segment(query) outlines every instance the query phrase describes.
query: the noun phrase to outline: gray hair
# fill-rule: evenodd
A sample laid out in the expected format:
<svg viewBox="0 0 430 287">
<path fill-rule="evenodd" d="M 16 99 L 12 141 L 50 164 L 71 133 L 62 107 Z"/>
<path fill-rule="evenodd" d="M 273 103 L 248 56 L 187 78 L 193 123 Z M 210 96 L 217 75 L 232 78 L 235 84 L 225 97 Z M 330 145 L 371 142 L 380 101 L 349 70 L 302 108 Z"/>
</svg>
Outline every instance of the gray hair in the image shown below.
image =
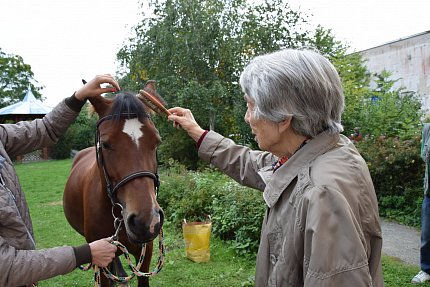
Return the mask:
<svg viewBox="0 0 430 287">
<path fill-rule="evenodd" d="M 309 50 L 300 50 L 287 49 L 256 57 L 246 66 L 240 77 L 240 84 L 245 95 L 255 103 L 254 118 L 264 118 L 271 121 L 280 122 L 292 116 L 292 127 L 295 132 L 301 135 L 313 137 L 322 132 L 337 133 L 344 131 L 341 124 L 341 116 L 344 106 L 344 97 L 340 78 L 334 66 L 324 57 L 316 52 Z"/>
</svg>

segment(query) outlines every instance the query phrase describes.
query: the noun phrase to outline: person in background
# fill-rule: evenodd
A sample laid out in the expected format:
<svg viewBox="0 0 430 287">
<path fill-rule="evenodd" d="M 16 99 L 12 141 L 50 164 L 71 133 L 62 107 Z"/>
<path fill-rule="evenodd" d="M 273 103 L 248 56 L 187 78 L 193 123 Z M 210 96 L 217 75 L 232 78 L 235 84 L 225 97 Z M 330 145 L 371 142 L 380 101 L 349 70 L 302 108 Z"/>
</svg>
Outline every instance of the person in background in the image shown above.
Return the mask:
<svg viewBox="0 0 430 287">
<path fill-rule="evenodd" d="M 119 89 L 117 82 L 109 75 L 99 75 L 78 90 L 70 97 L 62 101 L 49 113 L 42 118 L 29 122 L 24 121 L 14 124 L 0 124 L 0 261 L 0 286 L 31 286 L 35 282 L 73 271 L 79 265 L 91 262 L 101 267 L 106 267 L 114 258 L 117 247 L 111 244 L 108 239 L 102 239 L 77 247 L 64 246 L 40 250 L 36 250 L 34 235 L 28 206 L 12 163 L 12 158 L 48 146 L 54 145 L 76 118 L 88 98 Z M 102 83 L 110 84 L 114 88 L 101 88 Z"/>
<path fill-rule="evenodd" d="M 369 171 L 365 162 L 349 139 L 342 135 L 341 116 L 344 106 L 344 98 L 340 79 L 334 67 L 325 57 L 314 51 L 287 49 L 256 57 L 246 66 L 240 77 L 240 81 L 247 107 L 245 118 L 251 129 L 260 150 L 255 150 L 236 144 L 231 140 L 213 131 L 204 130 L 195 120 L 191 111 L 180 106 L 169 109 L 172 114 L 167 118 L 188 133 L 197 143 L 199 158 L 212 164 L 243 185 L 262 191 L 267 208 L 263 222 L 256 264 L 255 286 L 306 286 L 310 287 L 327 286 L 383 286 L 381 263 L 382 239 L 377 199 Z"/>
<path fill-rule="evenodd" d="M 429 162 L 430 144 L 430 124 L 426 123 L 423 128 L 422 133 L 421 154 L 420 152 L 421 157 L 425 163 L 424 188 L 424 196 L 422 204 L 421 221 L 421 236 L 420 259 L 420 265 L 421 269 L 418 274 L 413 277 L 411 281 L 412 283 L 419 284 L 430 281 L 430 201 L 429 178 L 429 168 L 430 160 Z"/>
</svg>

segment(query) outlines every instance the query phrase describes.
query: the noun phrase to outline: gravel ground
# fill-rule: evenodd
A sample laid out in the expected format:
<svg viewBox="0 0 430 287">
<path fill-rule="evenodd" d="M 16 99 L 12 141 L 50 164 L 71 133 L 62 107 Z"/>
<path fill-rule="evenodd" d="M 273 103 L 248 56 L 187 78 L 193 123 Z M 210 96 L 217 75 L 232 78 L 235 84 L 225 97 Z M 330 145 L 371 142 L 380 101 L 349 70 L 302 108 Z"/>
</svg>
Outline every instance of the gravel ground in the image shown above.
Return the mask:
<svg viewBox="0 0 430 287">
<path fill-rule="evenodd" d="M 420 230 L 406 226 L 396 223 L 387 221 L 382 219 L 381 223 L 383 239 L 383 253 L 390 256 L 396 257 L 400 259 L 404 262 L 410 264 L 419 266 L 420 258 Z"/>
</svg>

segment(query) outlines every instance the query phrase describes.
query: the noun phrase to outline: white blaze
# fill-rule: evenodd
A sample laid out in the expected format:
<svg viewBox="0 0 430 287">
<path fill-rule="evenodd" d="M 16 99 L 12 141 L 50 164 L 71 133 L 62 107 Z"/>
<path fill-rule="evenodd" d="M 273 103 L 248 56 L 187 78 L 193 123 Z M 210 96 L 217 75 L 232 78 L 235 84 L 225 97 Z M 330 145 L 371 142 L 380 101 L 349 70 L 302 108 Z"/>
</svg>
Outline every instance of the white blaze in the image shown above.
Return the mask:
<svg viewBox="0 0 430 287">
<path fill-rule="evenodd" d="M 144 125 L 136 118 L 132 119 L 126 119 L 125 124 L 124 122 L 123 132 L 126 134 L 130 136 L 130 137 L 136 144 L 138 147 L 140 137 L 144 136 L 143 135 L 141 128 Z"/>
</svg>

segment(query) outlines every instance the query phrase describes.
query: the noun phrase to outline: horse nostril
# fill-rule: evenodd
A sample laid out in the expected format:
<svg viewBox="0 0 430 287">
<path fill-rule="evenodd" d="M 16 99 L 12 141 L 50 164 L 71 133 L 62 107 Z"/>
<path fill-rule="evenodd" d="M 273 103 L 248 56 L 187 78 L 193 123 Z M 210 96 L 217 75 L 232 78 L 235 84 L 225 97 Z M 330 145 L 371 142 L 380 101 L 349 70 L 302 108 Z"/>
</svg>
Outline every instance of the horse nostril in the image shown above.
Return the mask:
<svg viewBox="0 0 430 287">
<path fill-rule="evenodd" d="M 133 215 L 128 216 L 127 223 L 128 221 L 128 226 L 134 230 L 139 229 L 141 227 L 141 223 L 138 219 L 136 215 L 132 214 Z"/>
<path fill-rule="evenodd" d="M 160 209 L 153 209 L 150 216 L 145 216 L 133 213 L 128 215 L 126 219 L 126 231 L 128 236 L 130 240 L 137 243 L 148 242 L 153 240 L 158 235 L 163 224 L 164 218 L 164 212 Z"/>
<path fill-rule="evenodd" d="M 164 214 L 162 210 L 160 209 L 157 215 L 157 213 L 153 214 L 155 215 L 150 222 L 146 222 L 140 217 L 136 214 L 130 214 L 127 218 L 127 224 L 128 226 L 133 232 L 138 233 L 143 233 L 148 231 L 153 232 L 154 232 L 153 228 L 160 228 L 163 224 L 164 218 Z"/>
<path fill-rule="evenodd" d="M 160 220 L 160 224 L 159 222 L 160 226 L 161 227 L 162 227 L 164 222 L 164 213 L 162 209 L 160 209 L 159 212 Z"/>
</svg>

